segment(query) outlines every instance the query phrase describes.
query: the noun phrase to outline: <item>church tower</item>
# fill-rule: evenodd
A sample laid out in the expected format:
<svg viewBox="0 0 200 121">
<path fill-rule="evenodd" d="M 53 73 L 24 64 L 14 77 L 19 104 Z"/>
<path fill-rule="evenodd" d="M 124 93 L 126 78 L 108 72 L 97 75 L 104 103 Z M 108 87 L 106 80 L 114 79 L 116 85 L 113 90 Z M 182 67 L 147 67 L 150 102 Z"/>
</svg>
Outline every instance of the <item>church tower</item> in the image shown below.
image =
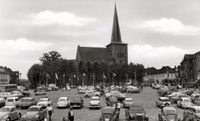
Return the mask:
<svg viewBox="0 0 200 121">
<path fill-rule="evenodd" d="M 128 61 L 128 58 L 127 43 L 123 43 L 122 40 L 121 36 L 119 23 L 117 11 L 116 4 L 115 6 L 114 14 L 113 23 L 112 30 L 111 39 L 111 43 L 107 45 L 107 47 L 109 50 L 113 58 L 115 63 L 121 64 L 122 63 L 126 63 L 127 65 Z"/>
</svg>

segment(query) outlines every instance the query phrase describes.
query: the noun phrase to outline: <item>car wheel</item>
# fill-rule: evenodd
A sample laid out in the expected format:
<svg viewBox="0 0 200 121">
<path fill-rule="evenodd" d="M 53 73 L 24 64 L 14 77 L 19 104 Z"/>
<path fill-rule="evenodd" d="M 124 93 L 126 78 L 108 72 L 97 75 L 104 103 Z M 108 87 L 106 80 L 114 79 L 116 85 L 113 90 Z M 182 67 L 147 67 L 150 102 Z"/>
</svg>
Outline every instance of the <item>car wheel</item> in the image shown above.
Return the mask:
<svg viewBox="0 0 200 121">
<path fill-rule="evenodd" d="M 168 102 L 167 104 L 166 102 L 165 106 L 169 106 Z"/>
<path fill-rule="evenodd" d="M 7 121 L 11 121 L 9 117 L 5 120 Z"/>
</svg>

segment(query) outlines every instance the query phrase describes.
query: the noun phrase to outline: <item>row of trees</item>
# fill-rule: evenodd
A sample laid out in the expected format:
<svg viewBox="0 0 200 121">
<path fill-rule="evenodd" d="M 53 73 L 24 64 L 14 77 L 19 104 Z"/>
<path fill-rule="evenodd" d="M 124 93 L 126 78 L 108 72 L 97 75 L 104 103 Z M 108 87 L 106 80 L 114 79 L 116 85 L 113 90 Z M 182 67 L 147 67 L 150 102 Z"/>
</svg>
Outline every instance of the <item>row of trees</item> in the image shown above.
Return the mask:
<svg viewBox="0 0 200 121">
<path fill-rule="evenodd" d="M 62 58 L 60 53 L 59 53 L 55 51 L 50 51 L 52 52 L 44 53 L 43 55 L 40 59 L 40 63 L 32 65 L 28 72 L 28 78 L 31 84 L 32 88 L 34 88 L 42 84 L 42 85 L 46 85 L 54 83 L 59 87 L 66 86 L 66 82 L 75 85 L 85 85 L 106 84 L 113 84 L 117 85 L 122 84 L 132 79 L 132 83 L 135 83 L 136 79 L 139 84 L 143 82 L 144 71 L 144 66 L 141 64 L 132 64 L 134 63 L 126 64 L 108 64 L 104 61 L 100 62 L 82 62 L 84 61 L 79 62 L 71 60 L 67 60 Z"/>
</svg>

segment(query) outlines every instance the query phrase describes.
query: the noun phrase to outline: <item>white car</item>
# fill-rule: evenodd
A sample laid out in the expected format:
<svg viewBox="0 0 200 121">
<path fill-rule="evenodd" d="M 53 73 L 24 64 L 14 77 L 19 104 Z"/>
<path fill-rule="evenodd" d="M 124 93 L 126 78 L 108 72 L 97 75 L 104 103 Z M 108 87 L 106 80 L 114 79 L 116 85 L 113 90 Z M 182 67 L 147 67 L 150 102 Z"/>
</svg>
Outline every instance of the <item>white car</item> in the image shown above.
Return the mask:
<svg viewBox="0 0 200 121">
<path fill-rule="evenodd" d="M 19 105 L 19 98 L 17 97 L 10 97 L 6 99 L 5 106 L 11 106 L 18 107 Z"/>
<path fill-rule="evenodd" d="M 89 103 L 89 108 L 101 108 L 100 99 L 100 97 L 96 96 L 92 96 Z"/>
<path fill-rule="evenodd" d="M 11 92 L 14 97 L 19 97 L 19 98 L 23 97 L 23 94 L 19 91 L 13 91 Z"/>
<path fill-rule="evenodd" d="M 70 106 L 70 102 L 68 97 L 61 97 L 58 99 L 57 108 L 61 108 Z"/>
<path fill-rule="evenodd" d="M 178 102 L 177 100 L 177 106 L 181 108 L 189 108 L 193 106 L 193 104 L 190 98 L 186 97 L 182 97 Z"/>
<path fill-rule="evenodd" d="M 52 101 L 48 98 L 47 97 L 43 98 L 40 98 L 39 103 L 38 101 L 37 105 L 47 107 L 48 105 L 52 105 Z"/>
<path fill-rule="evenodd" d="M 124 108 L 129 108 L 132 104 L 133 106 L 133 99 L 131 98 L 125 98 L 124 102 L 123 103 Z"/>
</svg>

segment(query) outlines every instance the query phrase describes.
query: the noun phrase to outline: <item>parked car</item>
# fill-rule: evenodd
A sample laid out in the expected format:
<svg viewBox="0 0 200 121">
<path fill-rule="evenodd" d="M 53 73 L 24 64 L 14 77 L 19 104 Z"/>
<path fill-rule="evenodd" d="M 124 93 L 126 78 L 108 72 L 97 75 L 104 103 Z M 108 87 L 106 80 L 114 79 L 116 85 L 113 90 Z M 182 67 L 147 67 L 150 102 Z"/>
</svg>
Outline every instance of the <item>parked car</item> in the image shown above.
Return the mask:
<svg viewBox="0 0 200 121">
<path fill-rule="evenodd" d="M 5 106 L 5 100 L 6 102 L 5 98 L 0 98 L 0 108 L 4 106 Z"/>
<path fill-rule="evenodd" d="M 84 94 L 88 91 L 84 88 L 80 88 L 79 90 L 78 88 L 78 93 L 80 94 Z"/>
<path fill-rule="evenodd" d="M 156 102 L 156 106 L 159 107 L 163 107 L 171 105 L 171 102 L 169 98 L 167 97 L 159 97 L 159 98 Z"/>
<path fill-rule="evenodd" d="M 183 121 L 199 121 L 200 119 L 200 106 L 193 106 L 189 108 L 183 112 Z"/>
<path fill-rule="evenodd" d="M 9 97 L 8 99 L 7 97 L 5 104 L 6 106 L 10 106 L 19 107 L 19 98 L 17 97 Z"/>
<path fill-rule="evenodd" d="M 23 97 L 25 98 L 21 98 L 19 103 L 19 107 L 23 108 L 27 108 L 33 105 L 36 105 L 37 104 L 37 100 L 36 102 L 35 98 L 31 97 Z"/>
<path fill-rule="evenodd" d="M 31 95 L 31 93 L 27 91 L 29 90 L 27 89 L 23 89 L 22 91 L 21 89 L 21 94 L 22 92 L 23 96 L 27 97 Z"/>
<path fill-rule="evenodd" d="M 47 114 L 46 109 L 44 106 L 35 105 L 30 107 L 29 107 L 27 112 L 22 116 L 22 121 L 44 121 L 45 118 Z"/>
<path fill-rule="evenodd" d="M 115 107 L 116 106 L 118 101 L 116 97 L 112 96 L 110 97 L 109 98 L 106 102 L 107 106 L 114 106 Z"/>
<path fill-rule="evenodd" d="M 46 95 L 47 94 L 46 90 L 36 90 L 35 93 L 36 97 L 38 95 Z"/>
<path fill-rule="evenodd" d="M 173 107 L 166 107 L 162 108 L 160 113 L 158 115 L 158 121 L 180 121 L 179 117 L 178 116 L 177 110 Z"/>
<path fill-rule="evenodd" d="M 58 100 L 57 104 L 57 108 L 62 108 L 70 106 L 70 101 L 68 97 L 60 97 Z"/>
<path fill-rule="evenodd" d="M 184 108 L 191 108 L 189 107 L 193 106 L 193 103 L 192 103 L 190 98 L 184 97 L 180 99 L 177 103 L 177 107 Z"/>
<path fill-rule="evenodd" d="M 129 93 L 140 93 L 140 88 L 139 88 L 135 86 L 128 86 L 126 92 Z"/>
<path fill-rule="evenodd" d="M 128 121 L 148 121 L 149 119 L 149 117 L 148 117 L 144 108 L 144 107 L 136 105 L 131 105 L 129 109 L 125 110 L 125 120 Z"/>
<path fill-rule="evenodd" d="M 1 98 L 5 98 L 5 99 L 10 97 L 14 97 L 11 92 L 0 92 L 0 96 Z"/>
<path fill-rule="evenodd" d="M 109 99 L 109 97 L 113 96 L 117 98 L 118 100 L 122 102 L 125 98 L 126 97 L 125 93 L 122 93 L 118 91 L 112 91 L 110 92 L 105 94 L 106 99 Z"/>
<path fill-rule="evenodd" d="M 20 91 L 13 91 L 11 92 L 14 97 L 19 97 L 20 98 L 24 96 Z"/>
<path fill-rule="evenodd" d="M 199 106 L 200 106 L 200 98 L 198 98 L 192 101 L 194 104 L 194 105 Z"/>
<path fill-rule="evenodd" d="M 55 85 L 57 84 L 49 84 L 48 88 L 49 87 L 50 87 L 52 91 L 58 91 L 60 89 Z"/>
<path fill-rule="evenodd" d="M 89 98 L 93 96 L 95 96 L 95 92 L 92 90 L 90 91 L 86 91 L 86 93 L 84 95 L 85 98 Z"/>
<path fill-rule="evenodd" d="M 177 103 L 181 98 L 186 97 L 190 97 L 188 95 L 180 93 L 181 94 L 177 94 L 175 97 L 171 97 L 171 100 L 175 103 Z"/>
<path fill-rule="evenodd" d="M 119 111 L 118 113 L 116 109 L 115 111 L 115 107 L 111 107 L 107 106 L 109 107 L 104 107 L 102 110 L 101 115 L 99 121 L 119 121 Z"/>
<path fill-rule="evenodd" d="M 125 98 L 125 101 L 124 99 L 123 104 L 124 108 L 129 108 L 132 104 L 133 106 L 133 99 L 131 98 Z"/>
<path fill-rule="evenodd" d="M 83 97 L 77 96 L 73 96 L 75 97 L 71 97 L 70 100 L 70 107 L 75 108 L 82 108 L 84 106 L 84 102 L 82 98 Z"/>
<path fill-rule="evenodd" d="M 100 97 L 96 96 L 92 96 L 89 103 L 89 108 L 101 108 Z"/>
<path fill-rule="evenodd" d="M 0 117 L 1 121 L 11 121 L 19 119 L 20 121 L 21 117 L 21 113 L 17 111 L 15 107 L 13 106 L 5 106 L 1 108 L 0 111 Z"/>
<path fill-rule="evenodd" d="M 160 84 L 156 84 L 154 87 L 154 89 L 160 89 L 161 87 L 161 85 Z"/>
<path fill-rule="evenodd" d="M 36 104 L 38 105 L 46 107 L 49 105 L 52 105 L 52 101 L 47 97 L 42 97 L 44 98 L 40 98 L 39 102 Z"/>
</svg>

